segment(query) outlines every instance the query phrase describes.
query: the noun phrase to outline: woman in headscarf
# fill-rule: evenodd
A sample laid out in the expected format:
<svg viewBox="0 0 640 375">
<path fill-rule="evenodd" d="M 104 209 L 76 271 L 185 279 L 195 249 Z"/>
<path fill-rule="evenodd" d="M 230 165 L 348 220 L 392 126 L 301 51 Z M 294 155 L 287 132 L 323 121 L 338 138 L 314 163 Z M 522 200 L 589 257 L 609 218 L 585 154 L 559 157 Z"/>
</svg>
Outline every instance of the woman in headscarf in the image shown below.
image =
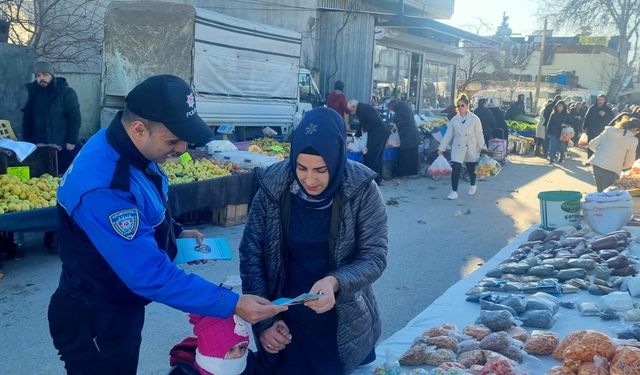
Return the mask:
<svg viewBox="0 0 640 375">
<path fill-rule="evenodd" d="M 306 113 L 292 136 L 290 158 L 258 172 L 259 190 L 253 202 L 240 246 L 240 269 L 244 292 L 256 294 L 271 300 L 286 297 L 292 298 L 306 292 L 321 294 L 319 299 L 290 307 L 287 313 L 254 325 L 259 351 L 283 374 L 348 374 L 359 365 L 369 363 L 375 358 L 374 346 L 381 333 L 381 323 L 371 284 L 380 277 L 386 265 L 387 243 L 387 216 L 382 196 L 374 181 L 375 173 L 363 165 L 347 159 L 342 119 L 336 112 L 328 108 L 320 107 Z"/>
</svg>

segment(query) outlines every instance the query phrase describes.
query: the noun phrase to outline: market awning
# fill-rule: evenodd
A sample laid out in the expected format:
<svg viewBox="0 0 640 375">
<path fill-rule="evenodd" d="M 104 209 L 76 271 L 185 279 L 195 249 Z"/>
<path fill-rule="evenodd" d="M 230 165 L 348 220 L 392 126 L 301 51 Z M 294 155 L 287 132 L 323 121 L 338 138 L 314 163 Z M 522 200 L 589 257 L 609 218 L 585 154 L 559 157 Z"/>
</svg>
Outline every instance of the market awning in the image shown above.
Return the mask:
<svg viewBox="0 0 640 375">
<path fill-rule="evenodd" d="M 413 17 L 401 15 L 389 16 L 379 17 L 376 21 L 376 26 L 391 28 L 398 27 L 412 29 L 423 29 L 459 40 L 465 40 L 489 46 L 493 46 L 498 44 L 498 42 L 488 38 L 480 36 L 434 20 L 429 18 Z"/>
</svg>

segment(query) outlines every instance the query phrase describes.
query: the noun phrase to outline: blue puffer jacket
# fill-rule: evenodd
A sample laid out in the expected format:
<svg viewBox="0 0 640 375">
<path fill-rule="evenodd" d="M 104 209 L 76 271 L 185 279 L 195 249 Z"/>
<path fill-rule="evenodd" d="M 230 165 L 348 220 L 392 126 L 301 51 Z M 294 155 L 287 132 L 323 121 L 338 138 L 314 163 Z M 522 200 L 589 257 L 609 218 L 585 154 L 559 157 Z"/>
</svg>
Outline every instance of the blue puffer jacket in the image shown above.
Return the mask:
<svg viewBox="0 0 640 375">
<path fill-rule="evenodd" d="M 340 289 L 336 295 L 336 306 L 338 319 L 337 338 L 340 358 L 345 373 L 349 373 L 361 363 L 373 348 L 381 333 L 381 323 L 371 284 L 380 277 L 386 266 L 387 242 L 387 215 L 382 196 L 374 181 L 375 173 L 363 165 L 349 160 L 346 167 L 341 199 L 334 200 L 341 206 L 333 262 L 337 268 L 329 273 L 338 279 Z M 294 177 L 286 160 L 263 170 L 257 171 L 260 188 L 253 201 L 240 246 L 240 269 L 244 292 L 272 300 L 282 297 L 285 279 L 282 214 L 282 201 Z M 254 331 L 257 337 L 274 323 L 277 317 L 254 324 Z"/>
</svg>

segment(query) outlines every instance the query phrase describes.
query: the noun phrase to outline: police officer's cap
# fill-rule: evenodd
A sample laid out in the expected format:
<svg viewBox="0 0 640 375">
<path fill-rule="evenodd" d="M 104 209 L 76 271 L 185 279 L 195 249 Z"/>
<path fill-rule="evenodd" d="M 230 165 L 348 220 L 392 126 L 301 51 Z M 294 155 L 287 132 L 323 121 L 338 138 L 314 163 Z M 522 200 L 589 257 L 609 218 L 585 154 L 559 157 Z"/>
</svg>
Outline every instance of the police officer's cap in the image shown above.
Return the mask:
<svg viewBox="0 0 640 375">
<path fill-rule="evenodd" d="M 214 136 L 214 131 L 197 115 L 195 96 L 186 82 L 180 78 L 172 75 L 157 75 L 146 79 L 131 90 L 125 99 L 128 109 L 137 115 L 145 119 L 162 123 L 178 138 L 189 143 L 203 144 L 211 140 Z"/>
</svg>

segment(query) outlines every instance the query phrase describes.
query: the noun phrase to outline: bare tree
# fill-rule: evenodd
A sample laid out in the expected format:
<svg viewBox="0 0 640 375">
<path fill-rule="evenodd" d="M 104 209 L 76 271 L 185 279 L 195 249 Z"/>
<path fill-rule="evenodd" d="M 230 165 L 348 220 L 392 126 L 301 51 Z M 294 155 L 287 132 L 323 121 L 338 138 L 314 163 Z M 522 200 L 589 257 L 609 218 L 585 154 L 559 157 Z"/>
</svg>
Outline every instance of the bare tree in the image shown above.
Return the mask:
<svg viewBox="0 0 640 375">
<path fill-rule="evenodd" d="M 84 66 L 99 59 L 103 37 L 103 26 L 104 6 L 102 1 L 88 0 L 0 0 L 0 18 L 4 19 L 10 23 L 9 41 L 14 44 L 28 45 L 32 48 L 36 57 L 45 58 L 52 62 L 61 62 Z"/>
<path fill-rule="evenodd" d="M 544 0 L 541 5 L 539 13 L 543 16 L 548 16 L 555 21 L 556 26 L 576 29 L 581 27 L 590 26 L 600 32 L 613 31 L 618 33 L 620 39 L 617 48 L 618 65 L 608 90 L 608 96 L 615 99 L 623 87 L 624 78 L 630 73 L 633 63 L 631 53 L 634 37 L 636 41 L 640 24 L 640 1 L 636 0 Z"/>
<path fill-rule="evenodd" d="M 499 52 L 497 49 L 484 46 L 472 45 L 464 48 L 465 54 L 457 66 L 457 80 L 456 84 L 458 92 L 464 92 L 470 84 L 483 81 L 498 69 L 495 68 L 499 65 L 499 59 L 495 58 Z"/>
</svg>

